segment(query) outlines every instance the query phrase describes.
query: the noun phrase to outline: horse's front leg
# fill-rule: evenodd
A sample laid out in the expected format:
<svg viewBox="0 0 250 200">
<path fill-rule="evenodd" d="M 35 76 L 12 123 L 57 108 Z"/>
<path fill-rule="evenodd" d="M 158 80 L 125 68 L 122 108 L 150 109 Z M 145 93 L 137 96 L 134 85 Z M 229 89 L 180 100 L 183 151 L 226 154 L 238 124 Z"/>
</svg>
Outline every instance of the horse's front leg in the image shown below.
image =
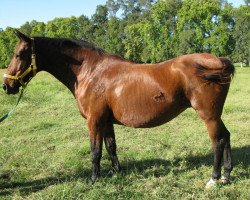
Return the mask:
<svg viewBox="0 0 250 200">
<path fill-rule="evenodd" d="M 88 121 L 89 132 L 91 149 L 92 155 L 92 174 L 91 179 L 93 184 L 100 175 L 100 163 L 102 155 L 102 150 L 103 138 L 102 129 L 99 124 L 95 119 L 90 118 Z"/>
<path fill-rule="evenodd" d="M 104 136 L 104 140 L 107 151 L 109 154 L 112 164 L 113 168 L 116 172 L 120 172 L 121 170 L 120 164 L 118 160 L 118 158 L 116 152 L 116 142 L 115 137 L 114 128 L 112 123 L 108 123 L 105 128 Z"/>
<path fill-rule="evenodd" d="M 209 135 L 212 142 L 213 151 L 214 155 L 214 159 L 212 177 L 208 183 L 207 182 L 207 187 L 215 186 L 218 179 L 220 179 L 221 175 L 221 167 L 223 156 L 223 152 L 224 154 L 224 165 L 225 171 L 224 176 L 221 183 L 225 183 L 229 182 L 230 177 L 230 173 L 232 169 L 231 158 L 230 136 L 229 132 L 228 132 L 223 123 L 221 119 L 216 119 L 218 120 L 206 120 L 206 125 L 208 129 Z"/>
</svg>

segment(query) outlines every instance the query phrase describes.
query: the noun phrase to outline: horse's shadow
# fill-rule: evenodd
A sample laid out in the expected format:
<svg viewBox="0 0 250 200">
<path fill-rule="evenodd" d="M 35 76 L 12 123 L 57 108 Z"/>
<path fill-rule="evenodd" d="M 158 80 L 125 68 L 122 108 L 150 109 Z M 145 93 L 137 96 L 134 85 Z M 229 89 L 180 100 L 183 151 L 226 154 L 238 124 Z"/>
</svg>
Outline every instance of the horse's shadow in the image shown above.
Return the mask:
<svg viewBox="0 0 250 200">
<path fill-rule="evenodd" d="M 8 177 L 0 176 L 0 196 L 6 196 L 11 195 L 17 190 L 24 196 L 44 189 L 52 185 L 56 185 L 62 183 L 69 182 L 73 180 L 83 179 L 88 182 L 92 170 L 84 168 L 86 169 L 81 169 L 73 174 L 64 174 L 57 177 L 50 177 L 38 180 L 23 182 L 10 182 Z M 184 160 L 178 158 L 171 162 L 167 160 L 161 159 L 134 160 L 128 160 L 120 164 L 123 166 L 123 171 L 121 176 L 126 176 L 131 174 L 135 172 L 144 176 L 148 176 L 153 175 L 157 177 L 163 176 L 171 171 L 172 166 L 178 165 Z M 185 159 L 189 164 L 186 168 L 180 170 L 176 173 L 184 173 L 184 171 L 189 170 L 196 169 L 204 165 L 212 167 L 212 153 L 201 156 L 190 156 Z M 232 151 L 235 166 L 242 165 L 244 168 L 250 166 L 250 159 L 246 159 L 249 158 L 250 146 L 246 146 L 239 148 L 233 148 Z M 103 177 L 112 176 L 111 170 L 103 169 L 102 171 Z M 242 173 L 241 176 L 242 177 L 250 178 L 248 173 Z"/>
</svg>

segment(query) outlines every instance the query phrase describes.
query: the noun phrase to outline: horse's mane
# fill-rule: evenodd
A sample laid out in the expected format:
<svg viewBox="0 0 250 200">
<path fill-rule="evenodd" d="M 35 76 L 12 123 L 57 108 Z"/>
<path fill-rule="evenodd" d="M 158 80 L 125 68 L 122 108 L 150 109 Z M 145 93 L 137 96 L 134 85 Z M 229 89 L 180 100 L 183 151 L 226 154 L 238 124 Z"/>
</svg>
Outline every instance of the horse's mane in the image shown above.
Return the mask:
<svg viewBox="0 0 250 200">
<path fill-rule="evenodd" d="M 84 40 L 76 40 L 65 38 L 58 38 L 40 37 L 34 37 L 36 38 L 40 41 L 44 41 L 46 42 L 48 46 L 52 47 L 56 47 L 60 49 L 75 48 L 88 48 L 99 53 L 99 54 L 103 54 L 106 53 L 103 49 L 99 48 L 98 48 L 94 45 L 93 44 L 88 42 Z"/>
<path fill-rule="evenodd" d="M 93 44 L 84 40 L 77 40 L 65 38 L 58 38 L 40 37 L 34 37 L 41 42 L 46 42 L 48 46 L 57 51 L 59 51 L 67 49 L 82 49 L 86 48 L 96 52 L 100 55 L 109 55 L 118 59 L 123 60 L 127 60 L 118 55 L 106 52 L 104 49 L 97 47 Z"/>
</svg>

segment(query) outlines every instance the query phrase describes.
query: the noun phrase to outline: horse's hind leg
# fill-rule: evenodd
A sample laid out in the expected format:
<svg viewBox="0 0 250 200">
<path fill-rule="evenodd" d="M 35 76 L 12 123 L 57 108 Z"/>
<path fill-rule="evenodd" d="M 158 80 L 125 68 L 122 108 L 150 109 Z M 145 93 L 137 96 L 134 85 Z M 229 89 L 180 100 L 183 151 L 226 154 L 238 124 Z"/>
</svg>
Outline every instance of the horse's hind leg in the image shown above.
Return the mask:
<svg viewBox="0 0 250 200">
<path fill-rule="evenodd" d="M 224 170 L 225 168 L 224 176 L 222 180 L 223 183 L 228 183 L 230 179 L 230 173 L 232 169 L 231 156 L 230 137 L 230 133 L 229 133 L 221 119 L 208 119 L 210 120 L 205 120 L 206 125 L 208 129 L 209 135 L 212 142 L 212 144 L 214 155 L 214 161 L 213 166 L 212 179 L 208 182 L 207 187 L 212 186 L 215 184 L 215 180 L 218 180 L 221 176 L 221 167 L 223 155 L 224 153 Z"/>
<path fill-rule="evenodd" d="M 226 142 L 225 143 L 223 156 L 224 160 L 224 176 L 222 178 L 222 183 L 225 184 L 229 183 L 230 181 L 230 174 L 233 168 L 232 163 L 231 147 L 230 140 L 230 133 L 225 126 L 223 122 L 223 128 L 225 132 L 225 138 Z"/>
<path fill-rule="evenodd" d="M 117 172 L 121 171 L 120 162 L 119 164 L 118 158 L 116 152 L 116 142 L 115 137 L 114 128 L 112 123 L 108 123 L 106 126 L 104 133 L 104 140 L 107 151 L 109 154 L 112 164 L 113 167 L 116 172 Z"/>
</svg>

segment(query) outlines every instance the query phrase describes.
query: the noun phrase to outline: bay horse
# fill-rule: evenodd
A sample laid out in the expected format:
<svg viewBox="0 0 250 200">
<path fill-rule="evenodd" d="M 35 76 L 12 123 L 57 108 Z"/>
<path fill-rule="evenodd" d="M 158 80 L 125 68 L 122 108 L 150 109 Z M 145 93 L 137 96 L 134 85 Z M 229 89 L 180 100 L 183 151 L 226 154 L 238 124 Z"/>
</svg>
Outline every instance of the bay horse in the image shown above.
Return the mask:
<svg viewBox="0 0 250 200">
<path fill-rule="evenodd" d="M 19 40 L 13 57 L 4 76 L 3 90 L 8 94 L 17 94 L 21 85 L 25 87 L 37 72 L 45 71 L 51 74 L 66 86 L 75 97 L 81 114 L 87 121 L 92 157 L 92 174 L 91 178 L 93 182 L 99 177 L 103 140 L 115 170 L 120 171 L 121 169 L 116 152 L 116 142 L 113 124 L 118 124 L 136 128 L 148 128 L 158 126 L 171 120 L 189 107 L 193 108 L 205 123 L 211 140 L 214 156 L 212 176 L 206 186 L 213 186 L 218 182 L 229 183 L 232 169 L 230 138 L 230 133 L 225 126 L 221 118 L 224 104 L 235 69 L 229 60 L 205 53 L 184 55 L 158 64 L 137 64 L 98 48 L 87 42 L 68 39 L 37 37 L 31 38 L 16 30 Z M 224 164 L 224 173 L 221 177 L 222 159 Z"/>
</svg>

